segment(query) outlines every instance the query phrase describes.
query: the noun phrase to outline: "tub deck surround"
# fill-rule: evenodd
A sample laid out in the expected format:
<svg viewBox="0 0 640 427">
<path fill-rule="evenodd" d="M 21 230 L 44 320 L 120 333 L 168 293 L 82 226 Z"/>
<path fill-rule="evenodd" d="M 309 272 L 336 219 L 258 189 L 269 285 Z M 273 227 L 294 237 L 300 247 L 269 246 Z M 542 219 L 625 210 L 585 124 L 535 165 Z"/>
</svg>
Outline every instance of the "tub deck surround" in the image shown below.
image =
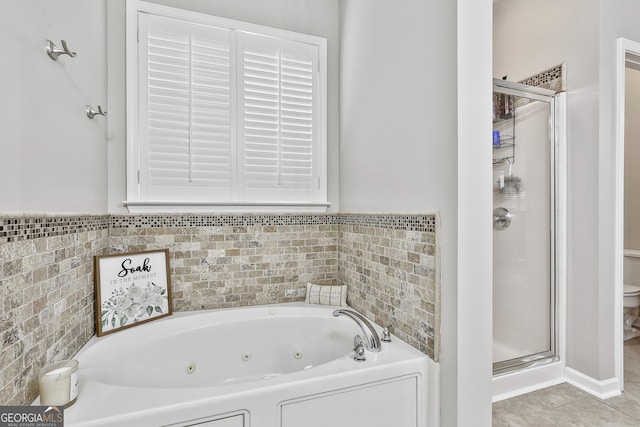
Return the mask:
<svg viewBox="0 0 640 427">
<path fill-rule="evenodd" d="M 398 426 L 426 426 L 427 356 L 393 336 L 391 343 L 383 343 L 380 353 L 366 352 L 367 360 L 359 363 L 352 359 L 353 337 L 361 332 L 356 323 L 346 318 L 332 316 L 335 307 L 295 303 L 178 313 L 173 316 L 103 337 L 95 337 L 78 353 L 80 382 L 78 401 L 65 411 L 65 426 L 126 426 L 165 425 L 232 414 L 244 414 L 246 424 L 253 427 L 298 426 L 300 410 L 310 415 L 309 425 L 313 425 L 313 411 L 327 412 L 326 403 L 335 399 L 356 405 L 353 412 L 346 406 L 336 409 L 336 417 L 351 417 L 356 424 L 373 415 L 358 412 L 357 405 L 365 405 L 372 412 L 384 410 L 388 415 L 375 414 Z M 398 409 L 405 409 L 405 414 L 397 414 Z M 379 419 L 373 426 L 392 425 L 379 423 Z"/>
<path fill-rule="evenodd" d="M 0 361 L 0 404 L 27 404 L 37 396 L 37 370 L 46 364 L 72 356 L 93 333 L 93 255 L 169 248 L 175 312 L 300 301 L 304 300 L 307 282 L 331 285 L 346 284 L 350 295 L 348 303 L 378 324 L 391 327 L 392 332 L 437 361 L 439 353 L 439 306 L 438 217 L 432 214 L 286 214 L 100 215 L 0 215 Z"/>
</svg>

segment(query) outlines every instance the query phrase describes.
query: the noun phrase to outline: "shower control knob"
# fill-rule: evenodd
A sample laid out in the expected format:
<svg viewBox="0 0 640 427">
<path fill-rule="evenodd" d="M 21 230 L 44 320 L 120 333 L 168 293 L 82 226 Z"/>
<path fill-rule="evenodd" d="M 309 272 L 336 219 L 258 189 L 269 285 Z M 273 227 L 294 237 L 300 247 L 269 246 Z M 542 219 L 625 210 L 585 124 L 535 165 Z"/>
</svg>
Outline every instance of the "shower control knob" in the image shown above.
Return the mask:
<svg viewBox="0 0 640 427">
<path fill-rule="evenodd" d="M 496 230 L 502 230 L 507 229 L 510 225 L 512 221 L 512 214 L 506 209 L 502 207 L 496 207 L 493 212 L 493 228 Z"/>
</svg>

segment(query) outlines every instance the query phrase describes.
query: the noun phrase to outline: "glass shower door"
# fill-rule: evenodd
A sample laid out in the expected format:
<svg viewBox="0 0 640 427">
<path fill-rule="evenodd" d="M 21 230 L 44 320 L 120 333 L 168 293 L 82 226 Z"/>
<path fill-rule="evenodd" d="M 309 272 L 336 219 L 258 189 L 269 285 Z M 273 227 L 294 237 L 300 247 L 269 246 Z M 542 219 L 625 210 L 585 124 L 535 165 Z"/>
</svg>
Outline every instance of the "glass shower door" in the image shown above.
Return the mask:
<svg viewBox="0 0 640 427">
<path fill-rule="evenodd" d="M 493 261 L 493 362 L 494 374 L 499 374 L 555 360 L 557 351 L 556 330 L 555 238 L 555 176 L 554 97 L 551 91 L 501 81 L 494 85 L 493 181 L 494 216 Z"/>
</svg>

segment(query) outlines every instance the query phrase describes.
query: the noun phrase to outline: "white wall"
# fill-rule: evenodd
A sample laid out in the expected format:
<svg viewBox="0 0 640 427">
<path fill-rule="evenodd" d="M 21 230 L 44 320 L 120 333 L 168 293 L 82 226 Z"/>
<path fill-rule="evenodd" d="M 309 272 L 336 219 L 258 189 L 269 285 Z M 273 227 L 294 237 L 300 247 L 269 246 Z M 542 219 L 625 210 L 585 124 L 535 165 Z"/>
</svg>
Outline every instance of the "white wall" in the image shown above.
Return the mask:
<svg viewBox="0 0 640 427">
<path fill-rule="evenodd" d="M 483 134 L 490 138 L 491 127 L 490 108 L 491 88 L 490 55 L 478 57 L 476 53 L 490 51 L 491 6 L 489 1 L 427 2 L 416 0 L 387 1 L 381 0 L 343 0 L 341 4 L 340 127 L 340 211 L 349 212 L 441 212 L 442 347 L 441 376 L 442 425 L 476 426 L 490 425 L 491 407 L 490 379 L 491 375 L 490 206 L 491 146 L 478 143 Z M 487 196 L 484 200 L 477 199 L 484 189 Z M 457 116 L 462 124 L 459 134 Z M 464 21 L 459 29 L 457 19 Z"/>
<path fill-rule="evenodd" d="M 151 0 L 151 2 L 231 19 L 324 37 L 328 40 L 328 198 L 331 205 L 329 211 L 336 212 L 339 207 L 338 191 L 339 139 L 339 0 L 325 0 L 321 1 L 307 0 L 249 0 L 237 1 L 215 0 Z M 118 116 L 109 121 L 109 196 L 108 208 L 110 213 L 128 212 L 122 203 L 126 198 L 125 163 L 125 53 L 124 24 L 125 0 L 108 0 L 108 11 L 109 105 L 112 110 L 117 110 Z"/>
<path fill-rule="evenodd" d="M 602 352 L 609 336 L 613 338 L 613 307 L 602 305 L 601 284 L 598 279 L 599 268 L 598 231 L 598 147 L 599 17 L 600 11 L 599 0 L 570 0 L 559 2 L 552 0 L 541 0 L 534 3 L 524 0 L 500 0 L 494 4 L 494 77 L 508 76 L 508 80 L 518 81 L 565 62 L 567 71 L 568 199 L 567 217 L 568 260 L 567 366 L 599 380 L 613 376 L 613 346 L 609 345 L 610 355 Z"/>
<path fill-rule="evenodd" d="M 105 49 L 106 21 L 106 2 L 102 0 L 91 1 L 81 0 L 52 1 L 48 0 L 16 0 L 0 2 L 0 39 L 2 43 L 3 57 L 0 69 L 1 92 L 0 101 L 0 119 L 2 135 L 0 139 L 0 214 L 31 213 L 106 213 L 107 187 L 106 133 L 107 123 L 104 117 L 88 120 L 85 111 L 86 104 L 106 106 L 106 53 Z M 77 52 L 77 57 L 62 56 L 55 62 L 46 54 L 45 43 L 48 38 L 60 47 L 60 40 L 65 38 L 70 49 Z"/>
<path fill-rule="evenodd" d="M 341 15 L 341 84 L 340 173 L 341 181 L 340 204 L 342 211 L 375 212 L 421 212 L 447 209 L 452 212 L 455 205 L 456 114 L 455 45 L 455 4 L 440 5 L 412 0 L 393 2 L 344 0 Z"/>
</svg>

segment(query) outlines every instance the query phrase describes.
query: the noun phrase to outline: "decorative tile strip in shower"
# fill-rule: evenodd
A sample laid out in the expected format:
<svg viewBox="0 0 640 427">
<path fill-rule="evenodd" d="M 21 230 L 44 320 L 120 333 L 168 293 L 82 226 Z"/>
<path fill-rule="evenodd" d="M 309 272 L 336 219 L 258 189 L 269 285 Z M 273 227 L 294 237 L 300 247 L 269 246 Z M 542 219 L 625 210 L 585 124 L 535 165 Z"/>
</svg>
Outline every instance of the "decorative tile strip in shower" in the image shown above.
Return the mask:
<svg viewBox="0 0 640 427">
<path fill-rule="evenodd" d="M 567 89 L 565 84 L 566 74 L 566 64 L 564 63 L 521 81 L 519 82 L 531 86 L 544 88 L 553 90 L 556 92 L 561 92 Z"/>
</svg>

